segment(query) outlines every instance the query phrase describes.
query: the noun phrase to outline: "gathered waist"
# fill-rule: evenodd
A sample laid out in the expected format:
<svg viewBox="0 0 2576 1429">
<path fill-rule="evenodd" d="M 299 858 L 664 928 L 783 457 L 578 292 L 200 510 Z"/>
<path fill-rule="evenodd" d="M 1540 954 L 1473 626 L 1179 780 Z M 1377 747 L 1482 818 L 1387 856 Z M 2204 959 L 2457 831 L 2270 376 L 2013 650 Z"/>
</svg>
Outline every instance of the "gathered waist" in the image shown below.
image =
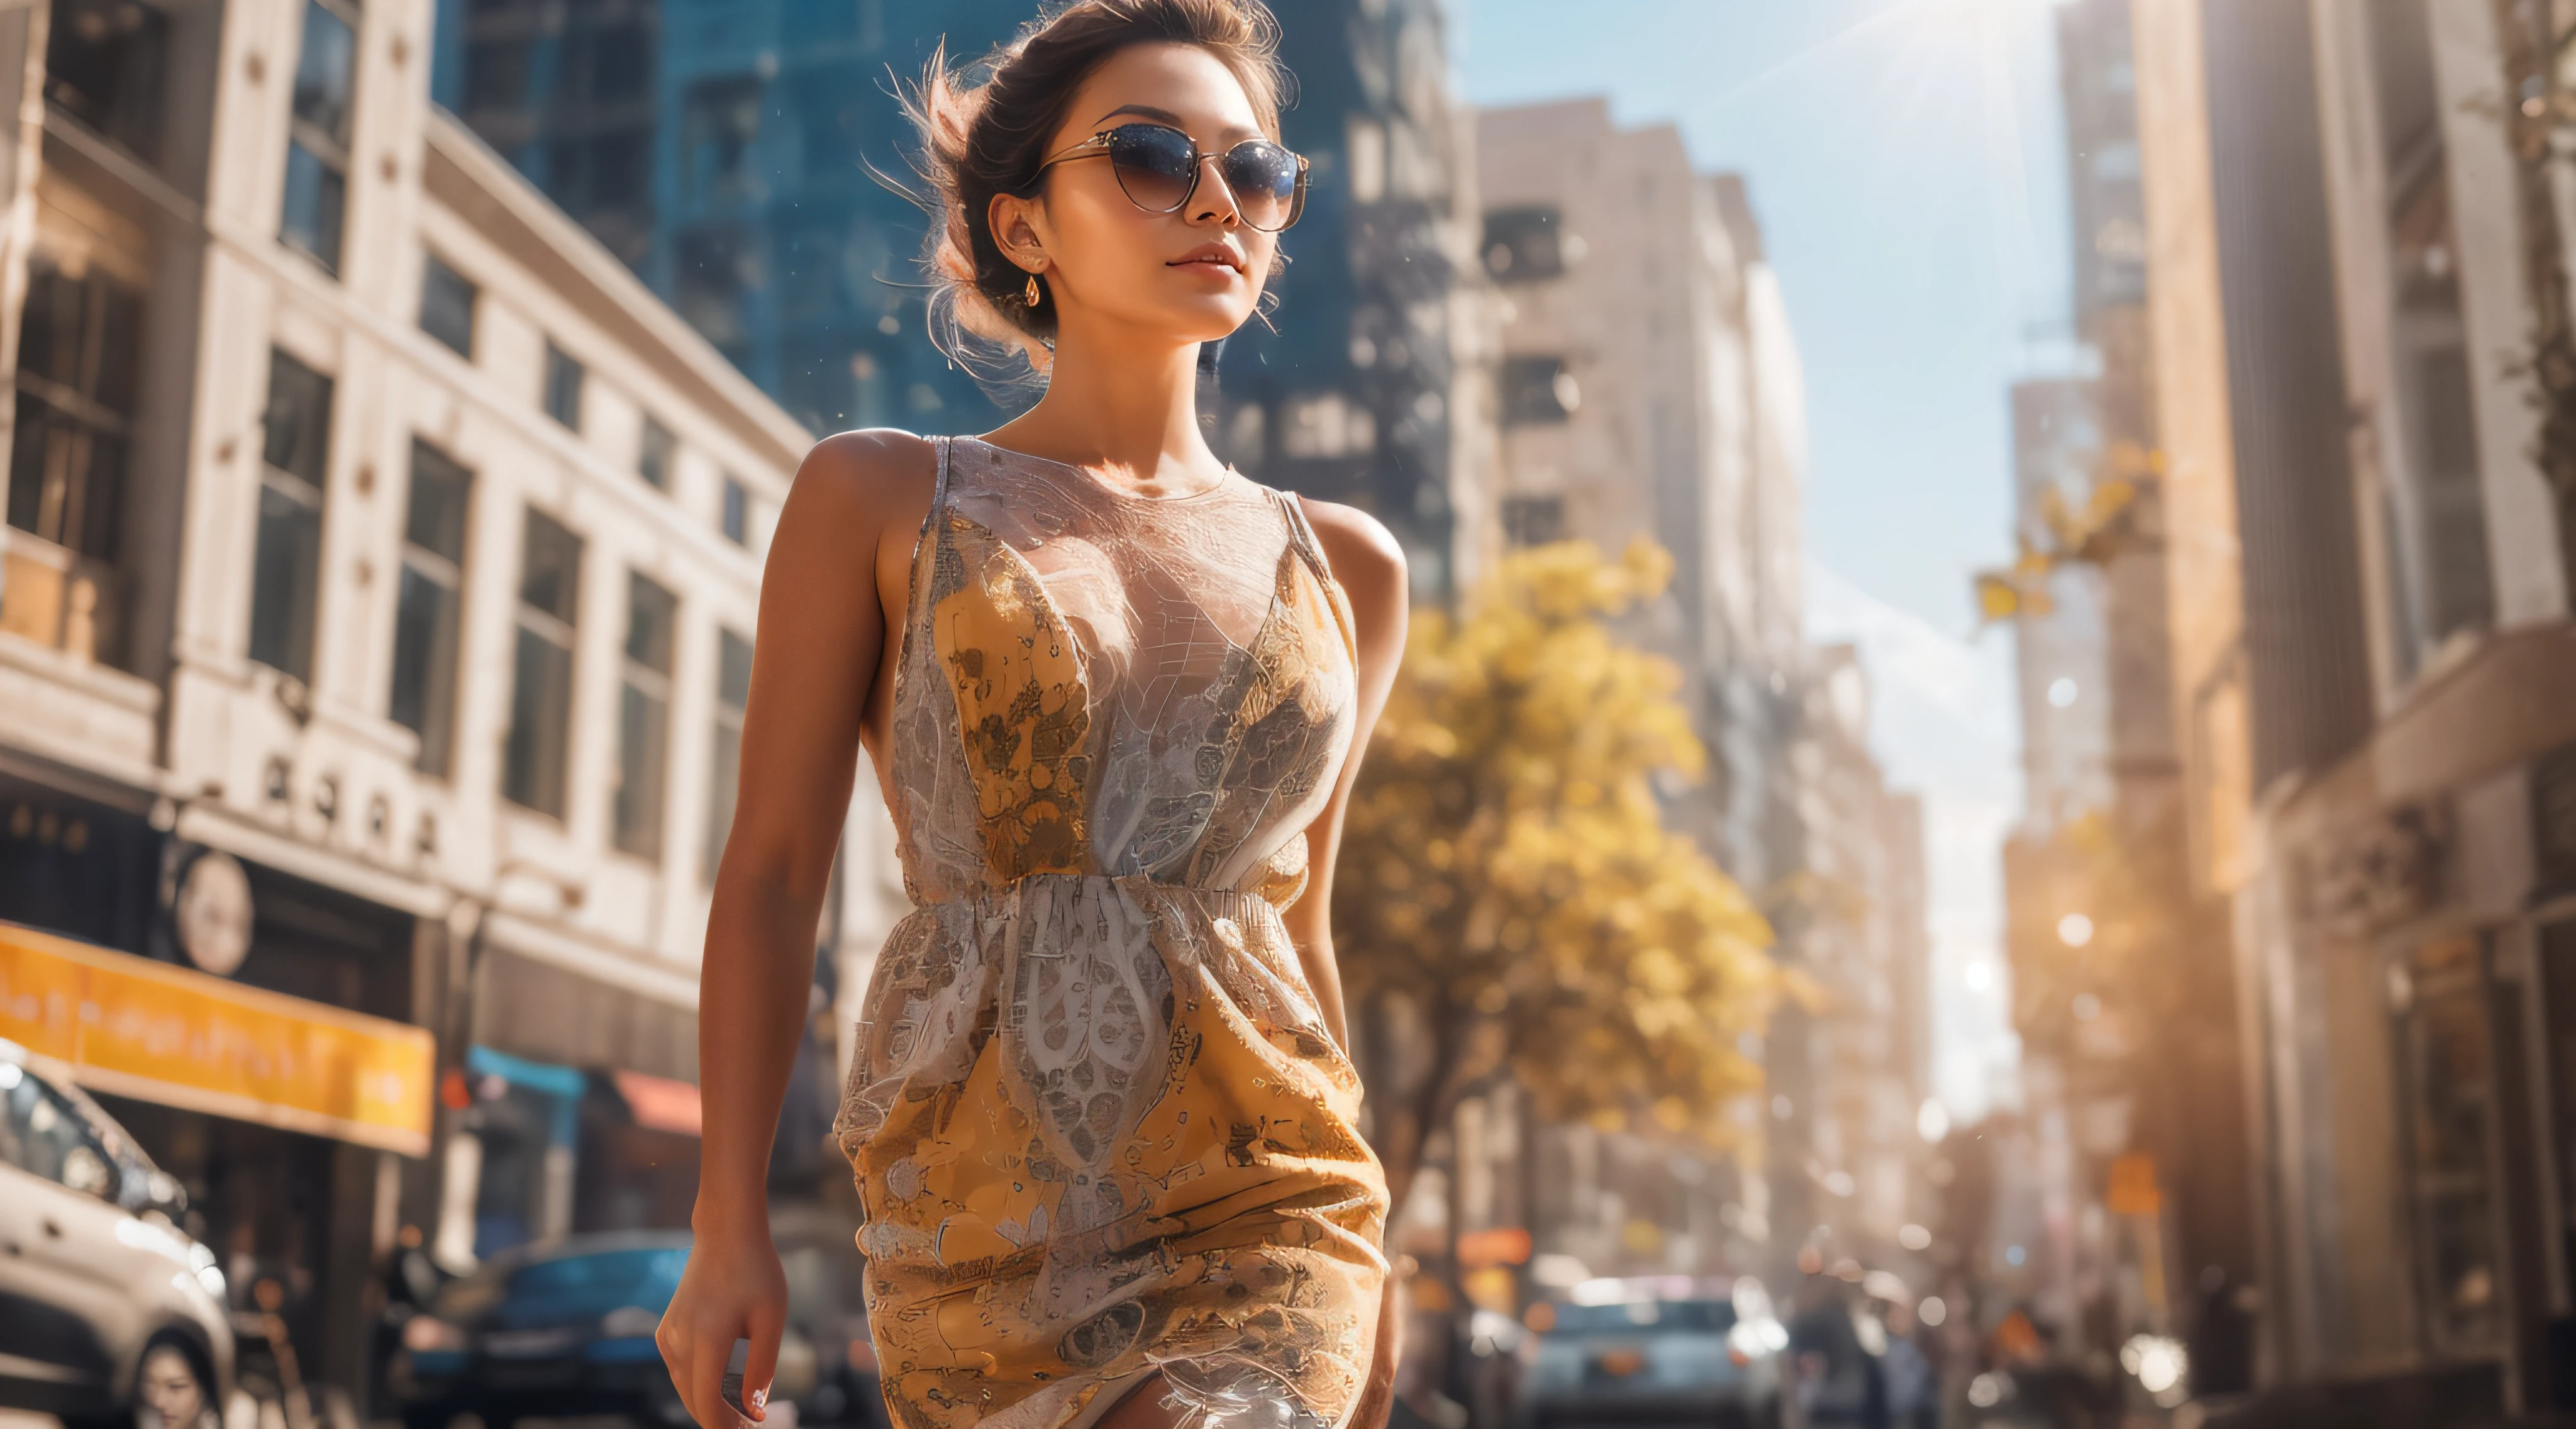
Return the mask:
<svg viewBox="0 0 2576 1429">
<path fill-rule="evenodd" d="M 1026 875 L 1006 883 L 983 884 L 942 898 L 915 898 L 912 911 L 915 916 L 953 909 L 967 910 L 984 917 L 1003 917 L 1028 911 L 1032 904 L 1054 904 L 1067 899 L 1077 903 L 1115 891 L 1126 895 L 1126 900 L 1150 912 L 1170 904 L 1185 904 L 1210 916 L 1242 920 L 1266 913 L 1274 917 L 1281 910 L 1261 894 L 1228 888 L 1161 881 L 1149 875 L 1043 872 Z"/>
</svg>

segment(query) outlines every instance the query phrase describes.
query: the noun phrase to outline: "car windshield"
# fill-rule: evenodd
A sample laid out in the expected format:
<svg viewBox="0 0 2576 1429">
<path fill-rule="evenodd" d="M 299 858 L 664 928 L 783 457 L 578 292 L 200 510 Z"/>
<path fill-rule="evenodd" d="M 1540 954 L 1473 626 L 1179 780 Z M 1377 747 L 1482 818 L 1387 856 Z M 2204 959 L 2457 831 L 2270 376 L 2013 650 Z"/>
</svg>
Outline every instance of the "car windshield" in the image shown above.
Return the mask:
<svg viewBox="0 0 2576 1429">
<path fill-rule="evenodd" d="M 678 1283 L 689 1252 L 682 1247 L 624 1249 L 553 1257 L 524 1264 L 508 1277 L 506 1298 L 595 1300 L 614 1304 L 637 1303 L 657 1290 L 664 1299 Z"/>
<path fill-rule="evenodd" d="M 552 1256 L 519 1264 L 494 1264 L 451 1284 L 441 1293 L 436 1312 L 452 1322 L 474 1321 L 490 1313 L 505 1323 L 526 1323 L 597 1314 L 629 1304 L 661 1309 L 675 1291 L 688 1254 L 685 1247 L 632 1247 Z"/>
<path fill-rule="evenodd" d="M 1552 1334 L 1586 1334 L 1656 1332 L 1707 1334 L 1725 1333 L 1738 1321 L 1733 1304 L 1723 1300 L 1679 1300 L 1602 1305 L 1559 1305 Z"/>
</svg>

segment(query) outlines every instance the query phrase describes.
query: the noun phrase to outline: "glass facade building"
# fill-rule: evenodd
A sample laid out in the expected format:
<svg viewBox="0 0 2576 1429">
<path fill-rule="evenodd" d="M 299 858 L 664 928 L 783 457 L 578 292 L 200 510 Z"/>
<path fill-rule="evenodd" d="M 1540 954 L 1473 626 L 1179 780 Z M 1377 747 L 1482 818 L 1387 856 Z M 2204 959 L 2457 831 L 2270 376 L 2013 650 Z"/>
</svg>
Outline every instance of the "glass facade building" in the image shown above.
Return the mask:
<svg viewBox="0 0 2576 1429">
<path fill-rule="evenodd" d="M 895 98 L 944 35 L 952 55 L 979 56 L 1031 18 L 1034 0 L 550 0 L 440 0 L 433 95 L 624 260 L 734 363 L 815 432 L 887 424 L 930 433 L 986 430 L 1007 412 L 929 342 L 920 262 L 925 219 L 899 185 L 912 185 L 909 130 Z M 1285 11 L 1284 55 L 1300 85 L 1284 119 L 1287 142 L 1315 161 L 1308 215 L 1284 242 L 1289 261 L 1271 331 L 1256 322 L 1221 353 L 1222 395 L 1207 408 L 1217 450 L 1260 479 L 1375 510 L 1411 549 L 1419 588 L 1445 594 L 1451 571 L 1450 334 L 1457 162 L 1438 0 L 1318 0 Z"/>
</svg>

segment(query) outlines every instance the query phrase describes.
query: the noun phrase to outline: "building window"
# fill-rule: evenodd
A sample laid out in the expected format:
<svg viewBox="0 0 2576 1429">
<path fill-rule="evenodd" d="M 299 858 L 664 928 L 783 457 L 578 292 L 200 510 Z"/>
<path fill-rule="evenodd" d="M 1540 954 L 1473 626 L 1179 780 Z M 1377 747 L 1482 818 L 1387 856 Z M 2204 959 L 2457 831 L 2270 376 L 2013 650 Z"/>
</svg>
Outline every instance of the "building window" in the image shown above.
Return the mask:
<svg viewBox="0 0 2576 1429">
<path fill-rule="evenodd" d="M 342 0 L 306 0 L 299 56 L 294 78 L 281 241 L 308 254 L 335 275 L 339 266 L 348 175 L 355 58 L 356 9 Z"/>
<path fill-rule="evenodd" d="M 676 456 L 676 437 L 655 418 L 648 416 L 643 419 L 637 467 L 638 473 L 646 482 L 657 489 L 668 491 Z"/>
<path fill-rule="evenodd" d="M 614 844 L 620 851 L 656 860 L 661 854 L 671 672 L 677 599 L 661 586 L 639 574 L 630 574 L 627 634 L 625 638 L 620 713 L 619 773 L 612 814 Z"/>
<path fill-rule="evenodd" d="M 709 810 L 703 854 L 703 875 L 710 884 L 716 876 L 734 815 L 739 791 L 739 767 L 753 662 L 753 644 L 730 630 L 719 631 L 718 692 L 714 725 Z"/>
<path fill-rule="evenodd" d="M 1565 500 L 1561 495 L 1507 497 L 1502 504 L 1502 519 L 1506 539 L 1512 546 L 1521 547 L 1549 544 L 1564 539 Z"/>
<path fill-rule="evenodd" d="M 268 401 L 265 409 L 249 657 L 309 685 L 318 599 L 319 560 L 334 382 L 282 351 L 272 350 Z"/>
<path fill-rule="evenodd" d="M 585 371 L 582 364 L 549 341 L 546 352 L 544 404 L 547 414 L 563 425 L 577 432 L 581 429 L 582 395 Z"/>
<path fill-rule="evenodd" d="M 420 316 L 420 328 L 470 361 L 473 357 L 476 308 L 479 291 L 476 285 L 454 270 L 434 252 L 425 254 Z"/>
<path fill-rule="evenodd" d="M 2440 1351 L 2455 1352 L 2495 1346 L 2503 1329 L 2498 1304 L 2506 1271 L 2495 1232 L 2496 1187 L 2491 1172 L 2489 1138 L 2498 1133 L 2484 948 L 2474 934 L 2439 939 L 2418 947 L 2393 978 L 2408 1108 L 2408 1156 L 2419 1263 L 2430 1338 Z"/>
<path fill-rule="evenodd" d="M 1501 282 L 1526 282 L 1558 277 L 1564 272 L 1570 260 L 1561 237 L 1563 227 L 1559 212 L 1554 207 L 1530 206 L 1493 210 L 1486 215 L 1483 251 L 1487 272 Z"/>
<path fill-rule="evenodd" d="M 721 529 L 726 538 L 738 545 L 747 545 L 748 535 L 749 495 L 747 489 L 739 479 L 729 475 L 724 478 L 721 518 Z"/>
<path fill-rule="evenodd" d="M 694 328 L 738 366 L 747 366 L 750 356 L 751 302 L 764 283 L 757 233 L 745 225 L 721 224 L 681 229 L 674 241 L 673 305 Z"/>
<path fill-rule="evenodd" d="M 573 665 L 583 542 L 553 519 L 531 508 L 526 517 L 516 639 L 511 723 L 504 749 L 503 794 L 513 802 L 559 819 L 564 815 Z"/>
<path fill-rule="evenodd" d="M 1506 357 L 1501 367 L 1503 418 L 1507 425 L 1564 423 L 1580 407 L 1580 391 L 1563 358 L 1555 356 Z"/>
<path fill-rule="evenodd" d="M 48 32 L 45 80 L 46 98 L 76 120 L 152 165 L 159 162 L 169 20 L 157 6 L 134 0 L 54 0 Z"/>
<path fill-rule="evenodd" d="M 86 557 L 111 562 L 115 557 L 126 447 L 135 396 L 141 295 L 96 271 L 72 278 L 43 253 L 31 256 L 22 320 L 8 523 Z"/>
<path fill-rule="evenodd" d="M 464 555 L 471 472 L 434 448 L 415 439 L 412 450 L 408 506 L 397 603 L 394 664 L 389 702 L 389 718 L 419 735 L 417 769 L 444 778 L 450 771 L 461 605 L 461 568 Z"/>
<path fill-rule="evenodd" d="M 693 208 L 730 203 L 755 197 L 750 153 L 759 136 L 764 86 L 757 76 L 741 75 L 700 81 L 690 86 L 683 97 L 679 131 L 679 179 L 683 206 Z"/>
</svg>

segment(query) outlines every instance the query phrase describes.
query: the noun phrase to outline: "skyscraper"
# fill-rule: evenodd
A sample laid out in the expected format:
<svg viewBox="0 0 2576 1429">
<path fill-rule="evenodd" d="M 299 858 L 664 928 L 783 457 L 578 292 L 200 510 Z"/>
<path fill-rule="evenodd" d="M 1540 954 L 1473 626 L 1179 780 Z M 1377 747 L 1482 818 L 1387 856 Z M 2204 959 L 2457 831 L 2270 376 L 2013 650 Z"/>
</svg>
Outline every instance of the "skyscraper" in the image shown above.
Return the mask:
<svg viewBox="0 0 2576 1429">
<path fill-rule="evenodd" d="M 1012 36 L 1035 12 L 1034 0 L 944 0 L 895 8 L 884 0 L 440 0 L 433 94 L 618 254 L 736 364 L 814 432 L 888 424 L 929 432 L 981 431 L 1003 419 L 1016 394 L 989 394 L 929 340 L 920 258 L 926 220 L 912 199 L 911 133 L 896 98 L 944 37 L 951 57 L 975 58 Z M 1283 56 L 1299 79 L 1284 137 L 1315 163 L 1311 201 L 1301 226 L 1285 237 L 1279 311 L 1226 345 L 1210 427 L 1217 449 L 1259 479 L 1374 510 L 1412 553 L 1417 591 L 1445 594 L 1456 576 L 1453 461 L 1463 380 L 1450 335 L 1463 324 L 1456 255 L 1468 252 L 1437 0 L 1319 0 L 1284 13 Z"/>
</svg>

